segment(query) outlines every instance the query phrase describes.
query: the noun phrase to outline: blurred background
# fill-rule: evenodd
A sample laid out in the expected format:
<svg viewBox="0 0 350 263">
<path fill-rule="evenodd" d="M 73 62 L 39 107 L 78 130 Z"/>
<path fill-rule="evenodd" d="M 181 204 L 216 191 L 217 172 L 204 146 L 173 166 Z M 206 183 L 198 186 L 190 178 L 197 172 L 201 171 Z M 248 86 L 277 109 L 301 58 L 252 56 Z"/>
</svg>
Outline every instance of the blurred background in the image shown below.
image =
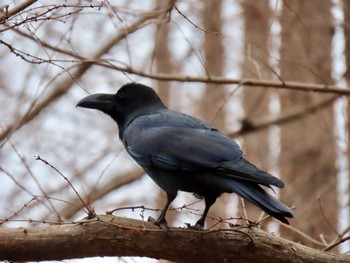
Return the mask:
<svg viewBox="0 0 350 263">
<path fill-rule="evenodd" d="M 0 3 L 0 223 L 2 227 L 13 227 L 75 221 L 87 216 L 86 210 L 74 190 L 99 214 L 118 208 L 114 215 L 147 220 L 148 216 L 156 217 L 165 202 L 165 195 L 125 152 L 119 139 L 116 124 L 100 112 L 76 108 L 76 102 L 88 94 L 100 92 L 114 93 L 126 82 L 139 82 L 153 87 L 170 108 L 203 118 L 239 142 L 248 160 L 282 179 L 287 186 L 275 195 L 288 205 L 295 208 L 295 217 L 288 228 L 271 219 L 262 220 L 261 227 L 265 230 L 316 248 L 327 249 L 340 238 L 350 238 L 349 203 L 349 123 L 350 109 L 348 101 L 350 74 L 350 0 L 248 0 L 244 1 L 234 0 L 169 0 L 51 1 L 5 0 Z M 259 209 L 243 203 L 236 195 L 223 195 L 212 208 L 205 228 L 227 228 L 227 223 L 246 224 L 246 219 L 258 221 L 265 217 Z M 188 193 L 180 193 L 167 216 L 169 225 L 183 227 L 185 222 L 193 224 L 202 212 L 205 204 Z M 349 253 L 350 245 L 348 241 L 332 249 L 336 252 Z M 299 82 L 300 90 L 284 85 L 284 81 Z M 110 262 L 139 262 L 137 258 L 114 259 Z M 315 87 L 327 89 L 327 92 L 307 91 Z"/>
</svg>

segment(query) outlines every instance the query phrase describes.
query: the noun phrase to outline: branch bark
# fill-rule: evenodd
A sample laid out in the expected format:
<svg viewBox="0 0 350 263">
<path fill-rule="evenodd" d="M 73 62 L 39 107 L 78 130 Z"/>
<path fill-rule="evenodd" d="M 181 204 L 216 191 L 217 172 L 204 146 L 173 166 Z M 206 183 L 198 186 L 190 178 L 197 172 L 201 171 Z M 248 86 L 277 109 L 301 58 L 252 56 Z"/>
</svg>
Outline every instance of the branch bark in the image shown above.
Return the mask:
<svg viewBox="0 0 350 263">
<path fill-rule="evenodd" d="M 103 215 L 90 220 L 83 220 L 75 223 L 43 227 L 21 228 L 0 228 L 0 260 L 26 261 L 57 260 L 98 256 L 140 256 L 166 259 L 178 262 L 195 262 L 199 260 L 203 262 L 254 262 L 258 261 L 262 263 L 267 262 L 271 263 L 284 262 L 300 262 L 307 263 L 330 262 L 341 263 L 350 262 L 350 256 L 346 255 L 330 253 L 310 248 L 267 233 L 255 227 L 239 226 L 230 229 L 207 231 L 198 231 L 186 229 L 172 228 L 165 232 L 157 228 L 151 223 L 138 220 L 116 217 L 109 215 Z"/>
</svg>

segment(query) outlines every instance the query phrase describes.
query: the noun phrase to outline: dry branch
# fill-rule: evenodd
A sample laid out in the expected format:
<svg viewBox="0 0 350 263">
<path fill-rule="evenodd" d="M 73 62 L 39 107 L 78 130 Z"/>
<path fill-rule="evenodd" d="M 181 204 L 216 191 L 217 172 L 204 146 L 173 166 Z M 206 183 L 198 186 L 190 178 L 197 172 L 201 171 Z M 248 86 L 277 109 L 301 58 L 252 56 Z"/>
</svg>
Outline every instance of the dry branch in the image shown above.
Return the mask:
<svg viewBox="0 0 350 263">
<path fill-rule="evenodd" d="M 298 120 L 315 113 L 319 111 L 324 108 L 331 106 L 341 95 L 334 95 L 325 99 L 312 105 L 309 105 L 304 108 L 290 111 L 275 117 L 268 116 L 260 118 L 259 120 L 252 120 L 246 119 L 242 121 L 242 126 L 239 130 L 229 133 L 228 136 L 232 138 L 248 134 L 248 133 L 255 132 L 271 127 L 273 125 L 277 125 L 281 126 L 282 125 L 293 121 Z"/>
<path fill-rule="evenodd" d="M 106 215 L 90 220 L 83 220 L 75 223 L 43 227 L 21 228 L 0 228 L 0 260 L 25 261 L 58 260 L 98 256 L 140 256 L 165 259 L 178 262 L 259 262 L 263 263 L 292 262 L 314 263 L 321 262 L 350 262 L 350 256 L 325 252 L 304 246 L 267 233 L 255 227 L 239 226 L 230 229 L 209 231 L 204 232 L 177 228 L 173 228 L 165 232 L 157 228 L 151 223 L 133 219 L 128 219 Z"/>
<path fill-rule="evenodd" d="M 0 12 L 0 23 L 2 23 L 8 18 L 22 11 L 28 7 L 38 1 L 36 0 L 27 0 L 23 2 L 16 6 L 10 10 L 5 12 Z"/>
<path fill-rule="evenodd" d="M 203 83 L 210 83 L 220 85 L 230 85 L 228 84 L 238 85 L 246 87 L 263 87 L 267 88 L 291 90 L 306 92 L 313 92 L 335 94 L 346 96 L 350 96 L 350 88 L 348 87 L 343 88 L 334 85 L 310 83 L 293 81 L 274 80 L 252 79 L 244 79 L 224 77 L 215 76 L 203 77 L 188 76 L 171 74 L 164 74 L 150 73 L 130 67 L 117 65 L 105 59 L 103 60 L 98 60 L 80 55 L 71 51 L 62 49 L 47 42 L 40 40 L 40 45 L 59 53 L 64 54 L 77 59 L 77 61 L 67 60 L 67 62 L 88 63 L 108 68 L 122 72 L 131 74 L 155 80 L 162 81 L 186 82 Z M 15 29 L 16 32 L 27 38 L 37 41 L 34 37 L 20 30 Z"/>
<path fill-rule="evenodd" d="M 139 179 L 144 175 L 144 171 L 140 168 L 131 171 L 124 174 L 118 175 L 116 178 L 112 178 L 104 184 L 95 189 L 88 198 L 88 203 L 90 204 L 100 199 L 109 193 L 125 185 L 127 185 Z M 60 215 L 64 218 L 71 218 L 73 216 L 85 206 L 80 202 L 78 197 L 77 197 L 68 202 L 75 205 L 74 206 L 68 205 L 61 211 L 60 210 Z"/>
</svg>

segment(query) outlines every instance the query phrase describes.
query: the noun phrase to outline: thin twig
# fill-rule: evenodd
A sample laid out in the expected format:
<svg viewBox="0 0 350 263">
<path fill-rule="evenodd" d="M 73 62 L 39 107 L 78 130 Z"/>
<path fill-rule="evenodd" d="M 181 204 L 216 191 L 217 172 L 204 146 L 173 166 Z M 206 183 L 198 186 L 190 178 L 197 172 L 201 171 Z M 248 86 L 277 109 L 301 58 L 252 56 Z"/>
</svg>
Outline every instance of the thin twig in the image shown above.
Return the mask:
<svg viewBox="0 0 350 263">
<path fill-rule="evenodd" d="M 78 192 L 67 177 L 61 173 L 58 169 L 47 161 L 43 159 L 39 156 L 37 156 L 36 159 L 37 160 L 41 161 L 57 172 L 69 185 L 75 193 L 76 195 L 84 206 L 88 211 L 88 218 L 92 218 L 96 215 L 94 210 L 84 201 Z"/>
<path fill-rule="evenodd" d="M 59 221 L 62 221 L 60 215 L 48 197 L 45 191 L 41 185 L 39 181 L 36 177 L 32 171 L 24 158 L 20 153 L 15 145 L 10 141 L 8 141 L 11 147 L 24 166 L 26 170 L 34 181 L 40 190 L 41 192 L 45 197 L 48 202 L 48 204 L 51 209 L 51 211 L 53 211 L 57 217 Z"/>
<path fill-rule="evenodd" d="M 194 23 L 185 15 L 177 8 L 178 7 L 174 5 L 175 10 L 186 20 L 192 25 L 196 28 L 205 33 L 216 35 L 218 35 L 218 32 L 209 31 L 204 29 L 200 27 Z"/>
<path fill-rule="evenodd" d="M 339 238 L 337 242 L 331 244 L 322 250 L 327 251 L 328 251 L 344 242 L 348 240 L 350 240 L 350 235 L 345 237 Z"/>
</svg>

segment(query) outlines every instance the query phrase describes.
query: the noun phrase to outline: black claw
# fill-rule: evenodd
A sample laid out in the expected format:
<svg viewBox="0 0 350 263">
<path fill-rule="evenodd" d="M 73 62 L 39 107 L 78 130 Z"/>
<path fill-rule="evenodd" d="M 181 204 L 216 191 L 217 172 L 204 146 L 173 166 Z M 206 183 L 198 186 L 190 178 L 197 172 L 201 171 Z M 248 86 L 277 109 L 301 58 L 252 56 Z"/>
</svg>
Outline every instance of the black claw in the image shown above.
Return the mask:
<svg viewBox="0 0 350 263">
<path fill-rule="evenodd" d="M 168 226 L 166 220 L 164 219 L 160 219 L 162 220 L 157 219 L 157 220 L 150 216 L 149 216 L 147 221 L 150 222 L 154 223 L 155 225 L 164 230 L 168 230 Z"/>
<path fill-rule="evenodd" d="M 156 219 L 150 216 L 149 216 L 147 220 L 149 222 L 151 222 L 153 223 L 157 220 Z"/>
<path fill-rule="evenodd" d="M 185 223 L 188 229 L 202 231 L 204 230 L 204 226 L 200 224 L 196 223 L 195 225 L 192 225 L 188 223 Z"/>
</svg>

